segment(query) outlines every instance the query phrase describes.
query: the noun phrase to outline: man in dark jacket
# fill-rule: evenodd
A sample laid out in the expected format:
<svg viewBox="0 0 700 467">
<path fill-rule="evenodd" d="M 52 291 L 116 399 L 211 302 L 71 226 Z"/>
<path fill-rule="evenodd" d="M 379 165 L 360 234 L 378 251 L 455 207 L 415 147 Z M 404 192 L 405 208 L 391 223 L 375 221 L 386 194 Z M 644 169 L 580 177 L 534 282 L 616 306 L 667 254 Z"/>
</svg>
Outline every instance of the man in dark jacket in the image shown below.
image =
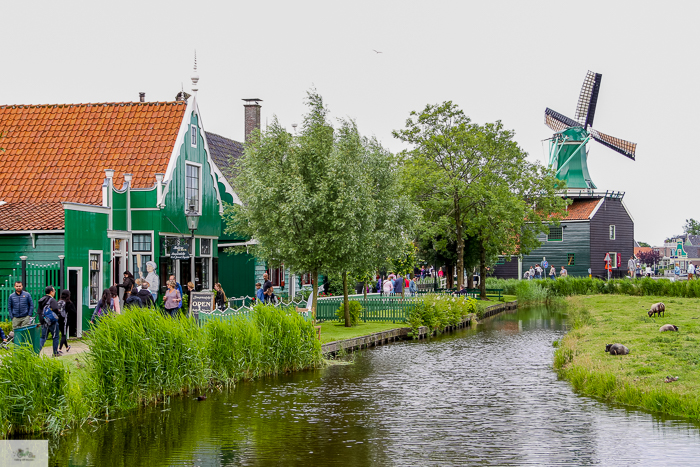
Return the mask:
<svg viewBox="0 0 700 467">
<path fill-rule="evenodd" d="M 152 295 L 148 288 L 150 284 L 144 280 L 142 282 L 142 287 L 136 295 L 142 302 L 142 306 L 147 307 L 154 307 L 155 303 Z"/>
<path fill-rule="evenodd" d="M 11 294 L 8 300 L 8 305 L 9 317 L 12 321 L 13 330 L 14 329 L 21 327 L 29 326 L 30 324 L 34 309 L 34 305 L 31 295 L 27 292 L 23 290 L 23 285 L 21 281 L 16 281 L 14 285 L 16 292 Z"/>
<path fill-rule="evenodd" d="M 55 289 L 51 286 L 47 286 L 45 290 L 45 296 L 40 299 L 39 304 L 39 314 L 42 325 L 42 331 L 40 343 L 42 349 L 48 337 L 48 333 L 50 332 L 52 336 L 53 354 L 54 358 L 63 354 L 58 350 L 60 339 L 59 335 L 58 314 L 59 307 L 58 303 L 55 299 Z M 44 318 L 44 308 L 48 306 L 53 311 L 56 317 L 56 321 L 52 323 L 47 323 Z"/>
</svg>

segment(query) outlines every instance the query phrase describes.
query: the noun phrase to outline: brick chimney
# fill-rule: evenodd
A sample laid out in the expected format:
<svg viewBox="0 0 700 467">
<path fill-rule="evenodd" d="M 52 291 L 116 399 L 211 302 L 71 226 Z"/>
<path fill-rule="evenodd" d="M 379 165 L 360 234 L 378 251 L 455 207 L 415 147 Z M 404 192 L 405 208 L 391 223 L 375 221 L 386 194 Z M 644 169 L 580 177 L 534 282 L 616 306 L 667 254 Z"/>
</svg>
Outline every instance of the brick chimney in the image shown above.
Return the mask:
<svg viewBox="0 0 700 467">
<path fill-rule="evenodd" d="M 258 98 L 251 98 L 247 99 L 241 99 L 247 103 L 244 104 L 245 112 L 245 141 L 247 141 L 251 132 L 255 129 L 260 129 L 260 106 L 259 102 L 262 102 L 262 100 Z"/>
</svg>

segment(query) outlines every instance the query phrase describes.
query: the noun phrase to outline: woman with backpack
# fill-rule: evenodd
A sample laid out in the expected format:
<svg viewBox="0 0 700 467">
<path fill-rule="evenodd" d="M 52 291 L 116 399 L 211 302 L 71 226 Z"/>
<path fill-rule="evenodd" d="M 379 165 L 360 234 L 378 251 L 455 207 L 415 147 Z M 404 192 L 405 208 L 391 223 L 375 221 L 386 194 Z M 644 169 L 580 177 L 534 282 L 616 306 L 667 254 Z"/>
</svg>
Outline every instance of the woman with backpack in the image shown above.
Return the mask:
<svg viewBox="0 0 700 467">
<path fill-rule="evenodd" d="M 112 295 L 109 289 L 104 289 L 101 299 L 98 302 L 90 322 L 94 324 L 97 320 L 103 317 L 112 312 Z"/>
<path fill-rule="evenodd" d="M 76 315 L 77 311 L 75 306 L 70 299 L 70 291 L 66 289 L 61 291 L 60 300 L 58 301 L 59 309 L 58 317 L 59 319 L 59 330 L 61 335 L 59 347 L 59 352 L 65 345 L 67 353 L 71 348 L 67 341 L 69 333 L 69 319 Z"/>
</svg>

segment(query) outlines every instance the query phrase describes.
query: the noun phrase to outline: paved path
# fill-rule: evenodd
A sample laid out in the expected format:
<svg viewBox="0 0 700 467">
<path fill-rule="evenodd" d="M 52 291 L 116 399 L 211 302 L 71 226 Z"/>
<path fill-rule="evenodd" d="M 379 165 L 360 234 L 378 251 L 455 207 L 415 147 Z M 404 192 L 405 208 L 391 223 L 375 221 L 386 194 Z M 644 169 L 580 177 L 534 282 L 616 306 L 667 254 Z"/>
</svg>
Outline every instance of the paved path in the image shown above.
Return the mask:
<svg viewBox="0 0 700 467">
<path fill-rule="evenodd" d="M 63 350 L 63 355 L 58 358 L 63 358 L 89 351 L 89 348 L 85 342 L 78 340 L 69 340 L 69 344 L 71 347 L 70 351 L 66 352 L 65 347 Z M 43 347 L 41 353 L 42 355 L 51 356 L 53 349 L 51 345 L 47 345 Z"/>
</svg>

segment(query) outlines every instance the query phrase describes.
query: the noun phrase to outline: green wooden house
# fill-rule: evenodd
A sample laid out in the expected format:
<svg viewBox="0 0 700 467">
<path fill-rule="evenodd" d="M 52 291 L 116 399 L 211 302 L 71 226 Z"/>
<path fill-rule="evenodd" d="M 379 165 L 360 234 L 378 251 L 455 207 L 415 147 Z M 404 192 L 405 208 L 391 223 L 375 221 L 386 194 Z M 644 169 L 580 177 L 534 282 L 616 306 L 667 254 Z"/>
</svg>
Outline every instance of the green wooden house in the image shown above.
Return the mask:
<svg viewBox="0 0 700 467">
<path fill-rule="evenodd" d="M 221 271 L 218 262 L 224 202 L 240 202 L 213 159 L 208 135 L 204 130 L 196 96 L 180 93 L 177 100 L 168 102 L 138 102 L 49 105 L 0 105 L 0 123 L 1 145 L 5 150 L 0 161 L 0 274 L 3 279 L 18 277 L 22 256 L 31 265 L 63 264 L 61 272 L 65 284 L 78 307 L 78 318 L 72 329 L 77 336 L 89 327 L 89 320 L 104 288 L 120 281 L 125 270 L 145 276 L 146 262 L 156 262 L 161 287 L 169 275 L 174 274 L 180 283 L 195 282 L 198 289 L 211 289 L 220 277 L 236 275 Z M 188 229 L 186 214 L 192 207 L 199 216 L 198 228 L 194 233 L 194 249 L 190 247 L 192 232 Z M 171 253 L 175 245 L 185 246 L 190 255 L 188 259 L 171 259 Z M 196 273 L 191 277 L 192 260 Z M 3 296 L 0 306 L 6 312 Z"/>
</svg>

